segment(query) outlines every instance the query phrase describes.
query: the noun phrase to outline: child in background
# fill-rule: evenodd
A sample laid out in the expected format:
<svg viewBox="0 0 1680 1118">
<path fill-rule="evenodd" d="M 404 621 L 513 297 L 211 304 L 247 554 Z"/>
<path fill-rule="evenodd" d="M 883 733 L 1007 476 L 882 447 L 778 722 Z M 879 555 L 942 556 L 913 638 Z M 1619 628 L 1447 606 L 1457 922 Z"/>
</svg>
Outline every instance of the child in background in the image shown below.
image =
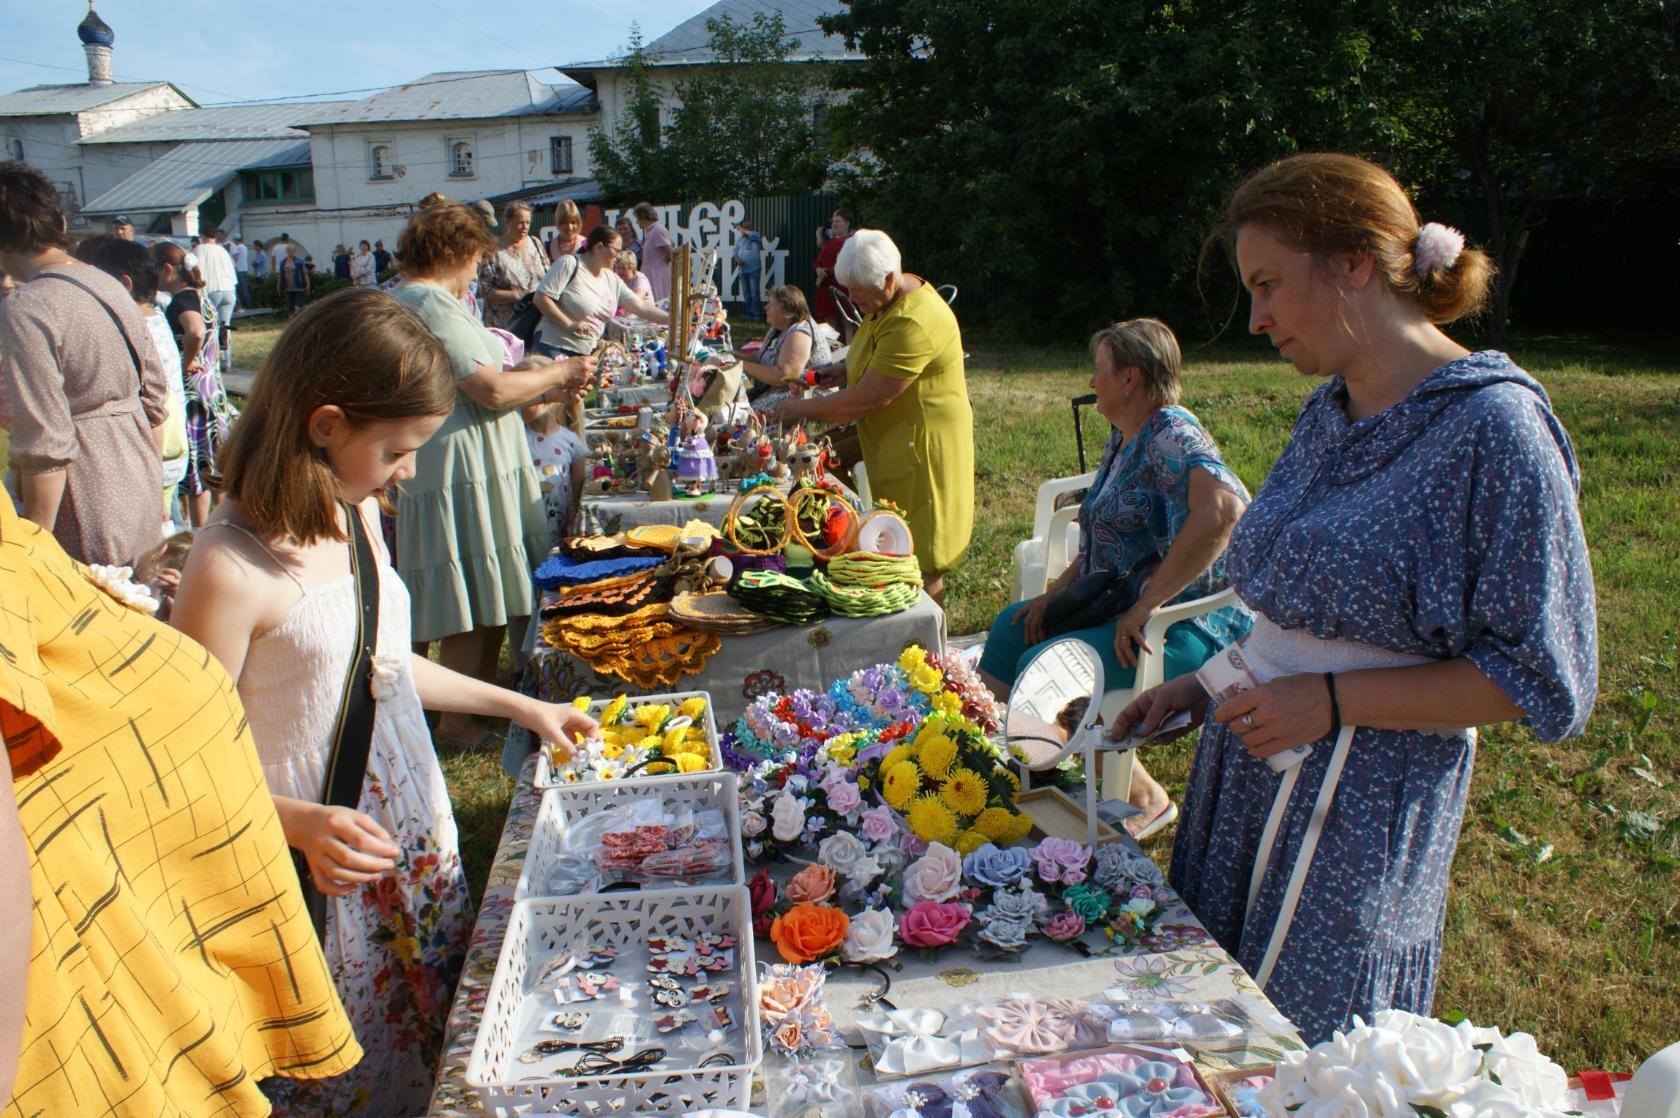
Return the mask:
<svg viewBox="0 0 1680 1118">
<path fill-rule="evenodd" d="M 577 396 L 557 403 L 528 405 L 524 410 L 527 440 L 543 494 L 552 544 L 557 546 L 564 538 L 577 534 L 577 518 L 581 510 L 581 498 L 589 467 L 588 447 L 584 436 L 582 396 Z"/>
<path fill-rule="evenodd" d="M 171 622 L 203 645 L 234 675 L 288 843 L 306 857 L 310 880 L 327 899 L 325 953 L 365 1057 L 351 1072 L 318 1082 L 271 1080 L 264 1087 L 277 1115 L 408 1115 L 428 1106 L 446 1016 L 472 927 L 472 907 L 460 863 L 456 825 L 422 707 L 507 718 L 562 746 L 598 732 L 595 722 L 568 705 L 547 704 L 455 673 L 411 652 L 409 597 L 378 537 L 378 492 L 412 476 L 413 456 L 454 407 L 455 381 L 448 355 L 420 318 L 387 293 L 365 287 L 340 291 L 309 307 L 286 329 L 266 362 L 222 456 L 224 498 L 192 549 Z M 359 534 L 375 557 L 379 612 L 371 678 L 350 685 L 370 688 L 377 703 L 358 810 L 321 803 L 358 624 L 357 585 L 350 559 Z"/>
</svg>

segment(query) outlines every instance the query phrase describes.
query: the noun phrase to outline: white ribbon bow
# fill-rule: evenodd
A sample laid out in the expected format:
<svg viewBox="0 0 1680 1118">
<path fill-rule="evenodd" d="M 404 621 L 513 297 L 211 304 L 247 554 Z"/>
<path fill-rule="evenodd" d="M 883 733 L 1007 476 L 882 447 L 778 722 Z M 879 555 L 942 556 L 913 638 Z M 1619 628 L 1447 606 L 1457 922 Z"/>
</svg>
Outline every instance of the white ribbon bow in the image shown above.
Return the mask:
<svg viewBox="0 0 1680 1118">
<path fill-rule="evenodd" d="M 838 1101 L 840 1097 L 843 1066 L 839 1060 L 821 1060 L 811 1063 L 800 1063 L 791 1068 L 781 1091 L 783 1098 L 792 1103 L 824 1105 Z"/>
<path fill-rule="evenodd" d="M 874 1061 L 877 1073 L 886 1076 L 913 1076 L 928 1071 L 960 1065 L 962 1053 L 958 1042 L 940 1035 L 946 1021 L 944 1013 L 929 1009 L 905 1010 L 886 1010 L 877 1018 L 858 1022 L 858 1028 L 868 1036 L 872 1034 L 871 1050 L 880 1050 Z"/>
</svg>

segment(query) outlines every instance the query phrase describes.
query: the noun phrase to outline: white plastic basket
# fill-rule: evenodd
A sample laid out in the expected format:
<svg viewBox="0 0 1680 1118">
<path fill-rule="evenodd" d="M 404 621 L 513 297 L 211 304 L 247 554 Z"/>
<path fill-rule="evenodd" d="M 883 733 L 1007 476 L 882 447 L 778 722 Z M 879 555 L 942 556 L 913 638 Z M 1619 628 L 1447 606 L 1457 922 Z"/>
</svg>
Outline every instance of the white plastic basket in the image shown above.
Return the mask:
<svg viewBox="0 0 1680 1118">
<path fill-rule="evenodd" d="M 544 793 L 514 897 L 518 901 L 546 895 L 542 883 L 550 879 L 555 864 L 563 855 L 568 827 L 591 815 L 641 799 L 652 799 L 668 806 L 685 807 L 695 811 L 711 809 L 723 812 L 732 864 L 729 884 L 746 884 L 739 817 L 738 777 L 732 772 L 711 772 L 656 777 L 626 781 L 598 781 L 552 787 Z M 657 879 L 648 879 L 642 889 L 683 888 L 679 884 L 661 885 Z"/>
<path fill-rule="evenodd" d="M 712 771 L 723 770 L 712 697 L 708 691 L 684 691 L 628 697 L 631 707 L 652 703 L 668 703 L 674 707 L 689 698 L 698 697 L 705 699 L 706 705 L 702 725 L 709 748 Z M 603 782 L 585 781 L 575 783 L 559 781 L 549 763 L 546 749 L 539 749 L 537 766 L 533 778 L 534 786 L 539 789 L 564 788 Z M 657 766 L 651 776 L 669 776 L 668 766 Z M 644 777 L 636 776 L 628 779 L 639 780 Z"/>
<path fill-rule="evenodd" d="M 515 903 L 464 1079 L 478 1092 L 487 1114 L 500 1118 L 539 1114 L 570 1114 L 591 1117 L 632 1113 L 674 1115 L 707 1108 L 746 1109 L 753 1075 L 763 1056 L 754 977 L 756 973 L 749 895 L 743 886 L 717 888 L 586 895 L 570 898 L 520 901 Z M 640 950 L 652 935 L 694 936 L 702 932 L 728 933 L 737 937 L 738 984 L 727 1002 L 741 1030 L 746 1059 L 742 1064 L 591 1078 L 517 1082 L 528 1074 L 517 1058 L 537 1037 L 521 1032 L 527 967 L 558 952 L 588 946 Z"/>
</svg>

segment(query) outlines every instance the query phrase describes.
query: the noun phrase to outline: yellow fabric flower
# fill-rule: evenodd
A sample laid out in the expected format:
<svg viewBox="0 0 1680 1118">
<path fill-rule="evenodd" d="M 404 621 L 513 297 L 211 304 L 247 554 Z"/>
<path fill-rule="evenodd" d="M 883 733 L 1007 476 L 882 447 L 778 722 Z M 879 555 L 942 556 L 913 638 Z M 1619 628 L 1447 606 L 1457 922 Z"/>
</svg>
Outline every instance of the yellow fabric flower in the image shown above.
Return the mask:
<svg viewBox="0 0 1680 1118">
<path fill-rule="evenodd" d="M 690 751 L 690 743 L 684 728 L 678 728 L 665 731 L 660 742 L 662 752 L 668 756 L 685 751 Z"/>
<path fill-rule="evenodd" d="M 966 856 L 991 841 L 986 835 L 977 830 L 970 829 L 960 832 L 955 842 L 954 848 L 958 854 Z"/>
<path fill-rule="evenodd" d="M 889 767 L 883 766 L 883 777 L 882 794 L 889 806 L 902 810 L 920 790 L 922 775 L 914 761 L 902 760 Z"/>
<path fill-rule="evenodd" d="M 912 645 L 904 649 L 898 660 L 898 667 L 908 675 L 926 664 L 926 650 L 918 645 Z"/>
<path fill-rule="evenodd" d="M 922 745 L 917 758 L 921 767 L 927 775 L 935 779 L 943 779 L 949 775 L 958 753 L 956 744 L 944 735 L 933 735 Z M 984 806 L 983 800 L 980 806 L 967 813 L 971 814 Z"/>
<path fill-rule="evenodd" d="M 663 724 L 670 715 L 671 708 L 666 704 L 646 704 L 637 708 L 634 713 L 634 720 L 637 724 L 650 728 L 656 728 Z"/>
<path fill-rule="evenodd" d="M 946 728 L 946 724 L 943 718 L 937 715 L 930 715 L 922 723 L 911 743 L 915 747 L 919 748 L 929 740 L 943 735 Z"/>
<path fill-rule="evenodd" d="M 622 757 L 626 747 L 622 743 L 611 741 L 606 741 L 602 748 L 602 755 L 607 759 L 616 761 Z"/>
<path fill-rule="evenodd" d="M 694 719 L 700 718 L 706 712 L 706 700 L 699 696 L 694 696 L 684 700 L 677 709 L 681 715 Z"/>
<path fill-rule="evenodd" d="M 613 699 L 604 710 L 599 721 L 604 725 L 616 723 L 623 716 L 628 704 L 628 697 L 621 694 Z"/>
<path fill-rule="evenodd" d="M 962 699 L 953 692 L 941 691 L 932 701 L 933 709 L 942 716 L 949 718 L 955 718 L 960 716 L 962 711 Z"/>
<path fill-rule="evenodd" d="M 592 704 L 592 700 L 586 695 L 576 697 L 572 700 L 571 705 L 580 712 L 585 714 L 589 714 Z"/>
<path fill-rule="evenodd" d="M 1011 814 L 1007 832 L 1004 837 L 1006 844 L 1011 845 L 1021 842 L 1026 839 L 1033 829 L 1034 825 L 1033 820 L 1028 816 Z"/>
<path fill-rule="evenodd" d="M 938 798 L 930 794 L 916 797 L 910 804 L 906 813 L 906 819 L 913 833 L 928 843 L 938 842 L 949 846 L 955 842 L 958 834 L 958 825 L 956 817 Z"/>
<path fill-rule="evenodd" d="M 901 762 L 912 760 L 915 752 L 910 745 L 901 744 L 893 747 L 883 758 L 879 767 L 881 773 L 885 774 Z"/>
<path fill-rule="evenodd" d="M 979 774 L 968 768 L 956 768 L 942 783 L 939 794 L 942 801 L 955 812 L 964 816 L 973 816 L 983 811 L 986 805 L 987 789 Z"/>
<path fill-rule="evenodd" d="M 710 766 L 708 759 L 691 752 L 681 752 L 673 756 L 680 773 L 693 773 L 706 771 Z"/>
<path fill-rule="evenodd" d="M 930 695 L 940 690 L 943 684 L 943 676 L 938 670 L 925 663 L 909 673 L 911 685 L 923 693 Z"/>
<path fill-rule="evenodd" d="M 974 821 L 973 828 L 995 843 L 1004 843 L 1006 836 L 1012 833 L 1014 814 L 1003 807 L 988 807 L 982 811 Z"/>
</svg>

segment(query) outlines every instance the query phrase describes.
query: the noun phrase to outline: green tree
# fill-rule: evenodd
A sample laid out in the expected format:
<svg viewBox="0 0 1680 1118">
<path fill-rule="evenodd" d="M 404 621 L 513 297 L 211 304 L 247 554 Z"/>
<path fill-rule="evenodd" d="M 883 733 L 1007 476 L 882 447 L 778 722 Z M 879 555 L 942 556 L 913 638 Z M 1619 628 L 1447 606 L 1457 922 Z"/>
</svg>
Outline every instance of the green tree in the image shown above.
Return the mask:
<svg viewBox="0 0 1680 1118">
<path fill-rule="evenodd" d="M 669 125 L 659 126 L 659 95 L 639 35 L 634 35 L 625 57 L 630 93 L 627 113 L 611 136 L 599 129 L 591 130 L 590 148 L 599 179 L 610 194 L 674 199 L 809 192 L 819 186 L 827 165 L 816 139 L 813 116 L 816 88 L 824 83 L 814 65 L 787 61 L 795 42 L 788 38 L 780 11 L 739 23 L 727 16 L 706 21 L 714 62 L 694 68 L 674 85 L 675 104 Z"/>
<path fill-rule="evenodd" d="M 1672 176 L 1680 149 L 1680 9 L 1662 0 L 1432 0 L 1407 6 L 1384 40 L 1391 44 L 1390 83 L 1383 96 L 1399 127 L 1393 155 L 1397 170 L 1430 209 L 1442 210 L 1493 255 L 1500 267 L 1488 320 L 1489 335 L 1502 343 L 1526 247 L 1558 199 L 1615 200 L 1650 196 L 1656 179 Z"/>
</svg>

